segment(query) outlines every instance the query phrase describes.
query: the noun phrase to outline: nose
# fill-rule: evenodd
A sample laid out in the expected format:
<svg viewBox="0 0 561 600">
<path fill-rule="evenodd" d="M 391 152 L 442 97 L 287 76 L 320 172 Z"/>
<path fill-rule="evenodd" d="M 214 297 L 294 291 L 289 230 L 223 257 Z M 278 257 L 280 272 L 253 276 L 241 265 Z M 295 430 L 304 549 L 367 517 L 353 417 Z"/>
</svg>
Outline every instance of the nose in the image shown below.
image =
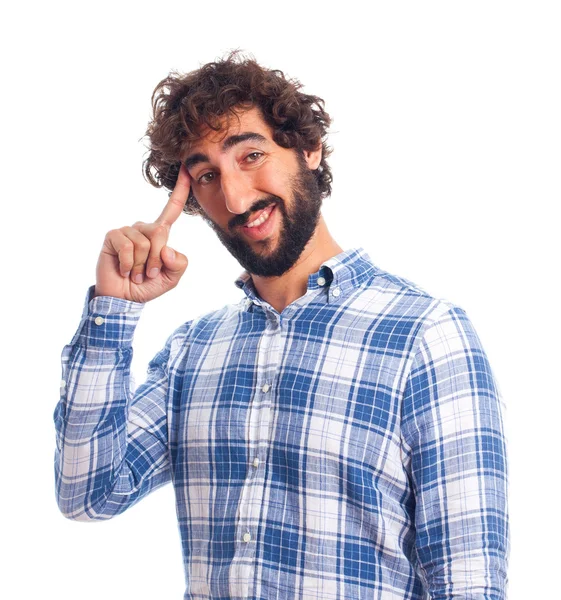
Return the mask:
<svg viewBox="0 0 561 600">
<path fill-rule="evenodd" d="M 233 214 L 242 214 L 247 211 L 254 201 L 254 194 L 250 185 L 245 181 L 243 176 L 238 173 L 225 173 L 223 170 L 220 175 L 222 192 L 224 197 L 226 206 L 229 212 Z"/>
</svg>

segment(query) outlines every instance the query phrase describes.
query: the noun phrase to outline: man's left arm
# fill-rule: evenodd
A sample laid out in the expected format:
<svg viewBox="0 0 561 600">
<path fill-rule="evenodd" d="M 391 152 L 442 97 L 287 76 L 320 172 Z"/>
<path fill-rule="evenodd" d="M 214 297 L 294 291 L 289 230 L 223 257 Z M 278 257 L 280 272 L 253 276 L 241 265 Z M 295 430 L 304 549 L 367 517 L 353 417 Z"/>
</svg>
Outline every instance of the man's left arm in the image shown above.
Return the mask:
<svg viewBox="0 0 561 600">
<path fill-rule="evenodd" d="M 415 516 L 417 569 L 432 599 L 504 600 L 506 596 L 509 532 L 507 498 L 507 461 L 502 401 L 487 358 L 473 326 L 462 309 L 455 307 L 449 309 L 428 327 L 416 352 L 405 390 L 402 419 L 402 442 L 416 500 Z"/>
</svg>

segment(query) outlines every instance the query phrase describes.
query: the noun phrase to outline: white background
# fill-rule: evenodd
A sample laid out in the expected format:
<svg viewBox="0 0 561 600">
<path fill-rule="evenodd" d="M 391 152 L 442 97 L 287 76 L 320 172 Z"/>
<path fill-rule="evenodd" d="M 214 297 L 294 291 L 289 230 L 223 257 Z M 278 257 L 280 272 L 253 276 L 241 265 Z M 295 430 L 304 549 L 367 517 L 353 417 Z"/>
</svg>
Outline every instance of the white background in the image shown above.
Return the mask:
<svg viewBox="0 0 561 600">
<path fill-rule="evenodd" d="M 506 402 L 509 441 L 511 528 L 510 599 L 551 598 L 558 593 L 560 527 L 558 518 L 559 410 L 559 255 L 557 206 L 560 200 L 561 94 L 560 85 L 561 21 L 557 2 L 373 2 L 369 8 L 347 0 L 334 6 L 319 2 L 115 2 L 28 2 L 3 10 L 0 40 L 2 46 L 1 185 L 3 411 L 1 496 L 3 566 L 0 593 L 4 598 L 113 599 L 180 599 L 183 592 L 182 561 L 171 486 L 157 491 L 127 513 L 109 522 L 86 524 L 65 521 L 55 505 L 52 457 L 55 440 L 52 414 L 58 398 L 60 352 L 76 329 L 87 287 L 93 283 L 96 259 L 106 230 L 157 216 L 168 195 L 145 184 L 140 171 L 144 150 L 140 141 L 148 121 L 152 89 L 171 70 L 189 71 L 238 47 L 252 53 L 265 66 L 281 69 L 306 84 L 305 91 L 323 97 L 332 118 L 334 189 L 323 210 L 333 235 L 344 248 L 363 245 L 376 264 L 464 307 L 474 323 L 490 358 Z M 241 297 L 232 282 L 241 270 L 200 220 L 183 216 L 173 229 L 171 243 L 190 258 L 190 267 L 178 289 L 147 306 L 136 336 L 134 371 L 140 381 L 148 361 L 181 322 Z"/>
</svg>

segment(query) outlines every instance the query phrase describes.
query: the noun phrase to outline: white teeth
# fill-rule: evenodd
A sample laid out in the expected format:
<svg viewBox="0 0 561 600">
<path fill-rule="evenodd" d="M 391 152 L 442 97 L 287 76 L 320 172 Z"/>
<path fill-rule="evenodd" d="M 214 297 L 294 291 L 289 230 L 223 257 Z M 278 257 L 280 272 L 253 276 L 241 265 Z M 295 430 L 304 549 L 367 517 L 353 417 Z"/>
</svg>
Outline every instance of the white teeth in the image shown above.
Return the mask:
<svg viewBox="0 0 561 600">
<path fill-rule="evenodd" d="M 271 207 L 263 211 L 259 218 L 247 225 L 246 226 L 246 227 L 251 228 L 258 226 L 259 226 L 265 222 L 269 217 L 273 207 L 271 205 Z"/>
</svg>

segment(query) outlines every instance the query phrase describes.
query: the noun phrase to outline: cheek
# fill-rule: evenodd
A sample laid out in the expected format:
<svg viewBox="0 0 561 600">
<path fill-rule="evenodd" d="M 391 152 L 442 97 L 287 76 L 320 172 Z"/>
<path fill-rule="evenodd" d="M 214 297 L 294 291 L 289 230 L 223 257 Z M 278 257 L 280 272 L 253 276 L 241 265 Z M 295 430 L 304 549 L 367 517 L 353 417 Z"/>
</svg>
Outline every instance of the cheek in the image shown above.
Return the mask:
<svg viewBox="0 0 561 600">
<path fill-rule="evenodd" d="M 220 207 L 222 202 L 220 186 L 217 183 L 216 185 L 204 186 L 193 186 L 193 191 L 195 198 L 205 213 L 214 218 L 214 215 L 220 214 Z"/>
<path fill-rule="evenodd" d="M 259 171 L 254 174 L 253 187 L 263 193 L 270 195 L 274 195 L 285 199 L 290 192 L 290 181 L 286 174 L 281 169 L 270 166 Z"/>
<path fill-rule="evenodd" d="M 221 227 L 226 227 L 228 223 L 232 216 L 226 209 L 222 210 L 218 209 L 213 205 L 210 209 L 203 209 L 208 218 L 212 220 Z"/>
<path fill-rule="evenodd" d="M 222 226 L 223 224 L 224 218 L 216 208 L 215 203 L 211 202 L 207 202 L 202 198 L 198 200 L 199 204 L 202 210 L 202 217 L 206 220 L 210 220 L 218 225 Z"/>
</svg>

